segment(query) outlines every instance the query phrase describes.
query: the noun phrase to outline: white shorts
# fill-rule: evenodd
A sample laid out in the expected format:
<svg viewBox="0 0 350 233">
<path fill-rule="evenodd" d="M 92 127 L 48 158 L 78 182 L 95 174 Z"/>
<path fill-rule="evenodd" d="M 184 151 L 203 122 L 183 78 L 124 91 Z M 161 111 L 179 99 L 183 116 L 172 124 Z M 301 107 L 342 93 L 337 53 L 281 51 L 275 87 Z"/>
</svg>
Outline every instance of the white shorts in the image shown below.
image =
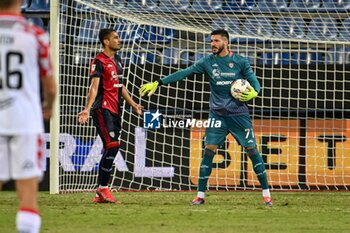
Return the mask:
<svg viewBox="0 0 350 233">
<path fill-rule="evenodd" d="M 0 181 L 7 181 L 11 179 L 16 180 L 27 179 L 37 177 L 42 178 L 45 162 L 45 157 L 43 153 L 42 144 L 42 139 L 40 134 L 30 134 L 26 135 L 6 136 L 0 135 Z"/>
</svg>

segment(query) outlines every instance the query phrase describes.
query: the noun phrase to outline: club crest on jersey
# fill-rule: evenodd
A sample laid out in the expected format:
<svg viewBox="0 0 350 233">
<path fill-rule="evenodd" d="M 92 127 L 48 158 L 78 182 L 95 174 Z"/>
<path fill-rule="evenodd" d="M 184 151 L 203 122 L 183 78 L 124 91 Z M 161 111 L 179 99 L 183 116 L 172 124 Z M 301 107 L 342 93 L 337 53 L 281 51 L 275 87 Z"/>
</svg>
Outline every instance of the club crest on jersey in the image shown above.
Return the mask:
<svg viewBox="0 0 350 233">
<path fill-rule="evenodd" d="M 115 71 L 111 71 L 111 75 L 112 79 L 116 79 L 119 77 L 117 76 Z"/>
<path fill-rule="evenodd" d="M 92 72 L 94 72 L 96 68 L 96 64 L 92 64 L 91 68 Z"/>
<path fill-rule="evenodd" d="M 110 132 L 109 133 L 110 137 L 114 138 L 115 137 L 115 133 L 112 131 Z"/>
<path fill-rule="evenodd" d="M 231 62 L 227 65 L 231 68 L 235 67 L 234 66 L 234 63 L 232 62 Z"/>
</svg>

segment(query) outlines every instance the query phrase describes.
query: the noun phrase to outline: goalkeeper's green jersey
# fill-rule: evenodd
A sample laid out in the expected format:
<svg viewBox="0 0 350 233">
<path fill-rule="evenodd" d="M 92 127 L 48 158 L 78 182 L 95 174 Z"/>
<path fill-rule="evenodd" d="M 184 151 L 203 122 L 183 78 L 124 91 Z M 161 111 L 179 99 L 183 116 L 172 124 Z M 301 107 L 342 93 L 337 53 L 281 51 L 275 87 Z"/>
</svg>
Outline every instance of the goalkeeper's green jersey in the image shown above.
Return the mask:
<svg viewBox="0 0 350 233">
<path fill-rule="evenodd" d="M 228 116 L 245 114 L 249 114 L 248 106 L 245 103 L 235 99 L 230 92 L 230 87 L 234 80 L 239 79 L 246 79 L 257 92 L 260 93 L 260 85 L 249 63 L 248 59 L 230 52 L 227 56 L 221 57 L 213 54 L 206 56 L 187 68 L 176 72 L 161 79 L 163 84 L 169 84 L 183 79 L 194 74 L 208 74 L 211 93 L 209 106 L 211 111 L 220 116 Z"/>
</svg>

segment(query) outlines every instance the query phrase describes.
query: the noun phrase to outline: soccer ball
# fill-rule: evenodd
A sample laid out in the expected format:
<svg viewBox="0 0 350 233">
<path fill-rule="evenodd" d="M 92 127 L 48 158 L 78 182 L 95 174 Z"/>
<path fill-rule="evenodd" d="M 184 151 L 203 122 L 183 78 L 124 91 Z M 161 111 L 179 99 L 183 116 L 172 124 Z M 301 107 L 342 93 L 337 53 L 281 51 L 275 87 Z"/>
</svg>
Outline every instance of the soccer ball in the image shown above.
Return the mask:
<svg viewBox="0 0 350 233">
<path fill-rule="evenodd" d="M 230 88 L 231 94 L 235 99 L 238 99 L 241 93 L 246 91 L 248 86 L 250 85 L 249 82 L 243 79 L 236 79 L 231 85 L 231 90 Z"/>
</svg>

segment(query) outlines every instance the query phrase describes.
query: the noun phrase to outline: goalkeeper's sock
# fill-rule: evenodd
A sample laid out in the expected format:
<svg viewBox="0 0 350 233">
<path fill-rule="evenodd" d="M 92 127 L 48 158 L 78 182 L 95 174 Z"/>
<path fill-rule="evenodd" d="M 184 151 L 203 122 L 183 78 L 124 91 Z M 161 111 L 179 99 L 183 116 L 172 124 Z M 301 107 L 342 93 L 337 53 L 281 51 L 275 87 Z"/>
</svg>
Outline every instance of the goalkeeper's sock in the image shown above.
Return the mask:
<svg viewBox="0 0 350 233">
<path fill-rule="evenodd" d="M 271 197 L 270 190 L 268 189 L 263 189 L 262 192 L 263 197 Z"/>
<path fill-rule="evenodd" d="M 263 160 L 260 154 L 256 148 L 253 149 L 249 150 L 248 149 L 247 153 L 250 158 L 252 162 L 254 171 L 256 174 L 262 189 L 264 190 L 269 189 L 267 178 L 264 161 Z"/>
<path fill-rule="evenodd" d="M 198 194 L 201 192 L 205 193 L 208 180 L 208 179 L 212 171 L 212 164 L 213 158 L 215 154 L 216 153 L 211 150 L 206 148 L 204 151 L 204 152 L 200 168 L 199 172 L 198 189 Z"/>
<path fill-rule="evenodd" d="M 204 199 L 205 197 L 205 192 L 198 191 L 200 192 L 197 193 L 197 197 Z"/>
<path fill-rule="evenodd" d="M 112 170 L 112 168 L 113 162 L 118 152 L 119 148 L 120 147 L 112 147 L 114 148 L 107 149 L 103 156 L 102 156 L 99 167 L 98 182 L 99 185 L 102 186 L 108 186 L 108 184 Z"/>
<path fill-rule="evenodd" d="M 16 226 L 17 230 L 19 233 L 23 232 L 28 233 L 38 233 L 40 232 L 41 222 L 41 218 L 38 211 L 36 210 L 26 208 L 22 208 L 17 212 L 16 219 Z"/>
</svg>

